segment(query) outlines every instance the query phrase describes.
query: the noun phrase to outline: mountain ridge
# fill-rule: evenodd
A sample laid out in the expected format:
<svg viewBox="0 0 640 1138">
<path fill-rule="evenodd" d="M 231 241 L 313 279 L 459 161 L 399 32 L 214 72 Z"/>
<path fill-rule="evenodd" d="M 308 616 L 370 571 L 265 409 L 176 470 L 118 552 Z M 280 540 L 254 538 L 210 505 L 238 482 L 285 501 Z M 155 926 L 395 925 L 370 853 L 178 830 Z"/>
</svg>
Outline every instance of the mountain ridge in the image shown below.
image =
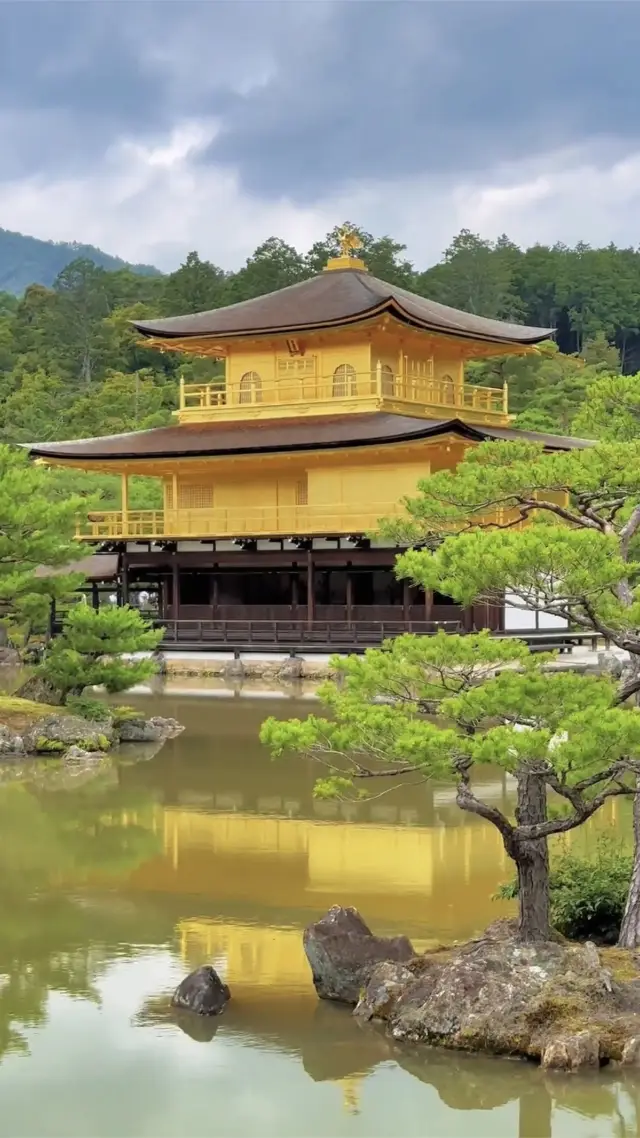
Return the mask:
<svg viewBox="0 0 640 1138">
<path fill-rule="evenodd" d="M 100 267 L 110 271 L 129 269 L 138 275 L 151 276 L 162 275 L 158 269 L 150 265 L 129 263 L 119 257 L 108 254 L 94 246 L 80 242 L 58 242 L 36 238 L 0 227 L 0 292 L 7 292 L 17 296 L 22 295 L 30 284 L 39 284 L 50 288 L 59 274 L 68 264 L 80 258 L 90 260 Z"/>
</svg>

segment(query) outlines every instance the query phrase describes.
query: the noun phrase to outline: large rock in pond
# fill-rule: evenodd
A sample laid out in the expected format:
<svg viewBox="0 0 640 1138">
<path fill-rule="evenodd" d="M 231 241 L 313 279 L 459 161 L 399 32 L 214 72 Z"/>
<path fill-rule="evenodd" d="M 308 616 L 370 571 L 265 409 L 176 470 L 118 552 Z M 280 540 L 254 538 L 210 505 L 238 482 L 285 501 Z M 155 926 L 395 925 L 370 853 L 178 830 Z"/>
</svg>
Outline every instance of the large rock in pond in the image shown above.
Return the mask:
<svg viewBox="0 0 640 1138">
<path fill-rule="evenodd" d="M 108 751 L 114 740 L 114 731 L 112 725 L 107 722 L 96 723 L 74 715 L 60 713 L 40 718 L 24 737 L 24 745 L 27 752 L 43 755 L 50 754 L 61 754 L 74 745 L 88 752 Z"/>
<path fill-rule="evenodd" d="M 393 1038 L 407 1042 L 433 1044 L 464 1050 L 540 1058 L 545 1067 L 571 1071 L 622 1058 L 627 1044 L 640 1035 L 640 979 L 618 983 L 603 964 L 593 943 L 579 945 L 556 941 L 540 944 L 523 944 L 517 937 L 493 934 L 452 950 L 440 950 L 411 962 L 412 977 L 405 985 L 403 977 L 390 977 L 382 964 L 372 971 L 357 1013 L 387 1020 Z"/>
<path fill-rule="evenodd" d="M 153 717 L 147 720 L 142 717 L 133 716 L 119 721 L 117 728 L 117 733 L 121 742 L 132 742 L 141 743 L 162 741 L 175 736 L 184 729 L 175 719 L 158 717 Z"/>
<path fill-rule="evenodd" d="M 228 986 L 222 981 L 213 967 L 207 965 L 199 968 L 188 975 L 175 990 L 171 1002 L 173 1007 L 190 1011 L 205 1016 L 216 1016 L 223 1012 L 227 1003 L 231 998 Z"/>
<path fill-rule="evenodd" d="M 305 952 L 311 968 L 316 991 L 321 998 L 356 1004 L 376 964 L 388 961 L 405 963 L 415 957 L 415 952 L 407 937 L 385 938 L 375 937 L 355 908 L 333 906 L 324 917 L 305 929 L 303 940 Z"/>
</svg>

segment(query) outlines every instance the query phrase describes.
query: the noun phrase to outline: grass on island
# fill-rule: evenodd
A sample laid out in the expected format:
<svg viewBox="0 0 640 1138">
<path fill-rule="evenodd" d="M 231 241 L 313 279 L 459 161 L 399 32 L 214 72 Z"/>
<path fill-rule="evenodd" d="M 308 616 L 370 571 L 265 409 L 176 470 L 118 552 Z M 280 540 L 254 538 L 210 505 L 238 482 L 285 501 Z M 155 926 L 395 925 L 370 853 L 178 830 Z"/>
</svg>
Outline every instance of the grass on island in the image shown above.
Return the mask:
<svg viewBox="0 0 640 1138">
<path fill-rule="evenodd" d="M 60 708 L 17 697 L 13 695 L 0 694 L 0 724 L 4 725 L 18 733 L 32 726 L 35 721 L 45 716 L 60 713 Z"/>
</svg>

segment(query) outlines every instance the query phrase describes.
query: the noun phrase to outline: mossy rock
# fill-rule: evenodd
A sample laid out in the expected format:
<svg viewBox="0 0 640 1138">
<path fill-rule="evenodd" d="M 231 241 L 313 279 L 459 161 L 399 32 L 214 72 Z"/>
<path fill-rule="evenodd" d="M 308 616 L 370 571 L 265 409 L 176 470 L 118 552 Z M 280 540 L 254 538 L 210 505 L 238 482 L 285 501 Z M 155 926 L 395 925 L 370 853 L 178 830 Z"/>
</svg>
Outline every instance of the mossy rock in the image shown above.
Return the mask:
<svg viewBox="0 0 640 1138">
<path fill-rule="evenodd" d="M 409 1043 L 424 1043 L 465 1051 L 543 1059 L 546 1066 L 558 1066 L 564 1053 L 569 1071 L 593 1064 L 594 1046 L 600 1062 L 621 1061 L 632 1040 L 640 1039 L 640 975 L 635 955 L 616 948 L 599 951 L 589 942 L 582 944 L 552 941 L 542 944 L 524 944 L 505 929 L 500 937 L 487 936 L 454 949 L 449 955 L 437 953 L 424 957 L 425 969 L 408 965 L 413 978 L 403 987 L 387 1020 L 392 1038 Z M 360 1003 L 376 1014 L 374 1005 L 383 966 L 377 966 L 371 973 Z M 589 1048 L 577 1046 L 589 1036 Z M 553 1051 L 554 1061 L 546 1062 Z"/>
<path fill-rule="evenodd" d="M 114 739 L 114 733 L 110 724 L 100 723 L 92 723 L 80 717 L 60 712 L 40 718 L 33 730 L 24 735 L 24 745 L 27 753 L 60 753 L 75 745 L 88 752 L 105 751 L 109 749 Z"/>
</svg>

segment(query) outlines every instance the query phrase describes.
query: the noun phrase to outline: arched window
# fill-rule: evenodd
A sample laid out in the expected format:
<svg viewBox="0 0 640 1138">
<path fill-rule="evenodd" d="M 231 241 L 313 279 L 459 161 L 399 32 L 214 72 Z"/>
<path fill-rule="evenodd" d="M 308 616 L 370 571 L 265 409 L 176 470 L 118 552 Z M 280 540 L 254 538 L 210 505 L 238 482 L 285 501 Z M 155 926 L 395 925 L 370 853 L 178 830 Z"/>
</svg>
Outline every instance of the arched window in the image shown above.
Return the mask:
<svg viewBox="0 0 640 1138">
<path fill-rule="evenodd" d="M 353 396 L 357 394 L 357 381 L 355 368 L 349 364 L 341 364 L 334 370 L 332 390 L 333 397 Z"/>
<path fill-rule="evenodd" d="M 445 405 L 450 406 L 455 405 L 455 386 L 453 378 L 449 373 L 442 376 L 442 387 L 443 401 Z"/>
<path fill-rule="evenodd" d="M 262 384 L 260 375 L 254 371 L 250 371 L 243 374 L 240 380 L 239 391 L 239 404 L 257 403 L 262 401 Z"/>
</svg>

